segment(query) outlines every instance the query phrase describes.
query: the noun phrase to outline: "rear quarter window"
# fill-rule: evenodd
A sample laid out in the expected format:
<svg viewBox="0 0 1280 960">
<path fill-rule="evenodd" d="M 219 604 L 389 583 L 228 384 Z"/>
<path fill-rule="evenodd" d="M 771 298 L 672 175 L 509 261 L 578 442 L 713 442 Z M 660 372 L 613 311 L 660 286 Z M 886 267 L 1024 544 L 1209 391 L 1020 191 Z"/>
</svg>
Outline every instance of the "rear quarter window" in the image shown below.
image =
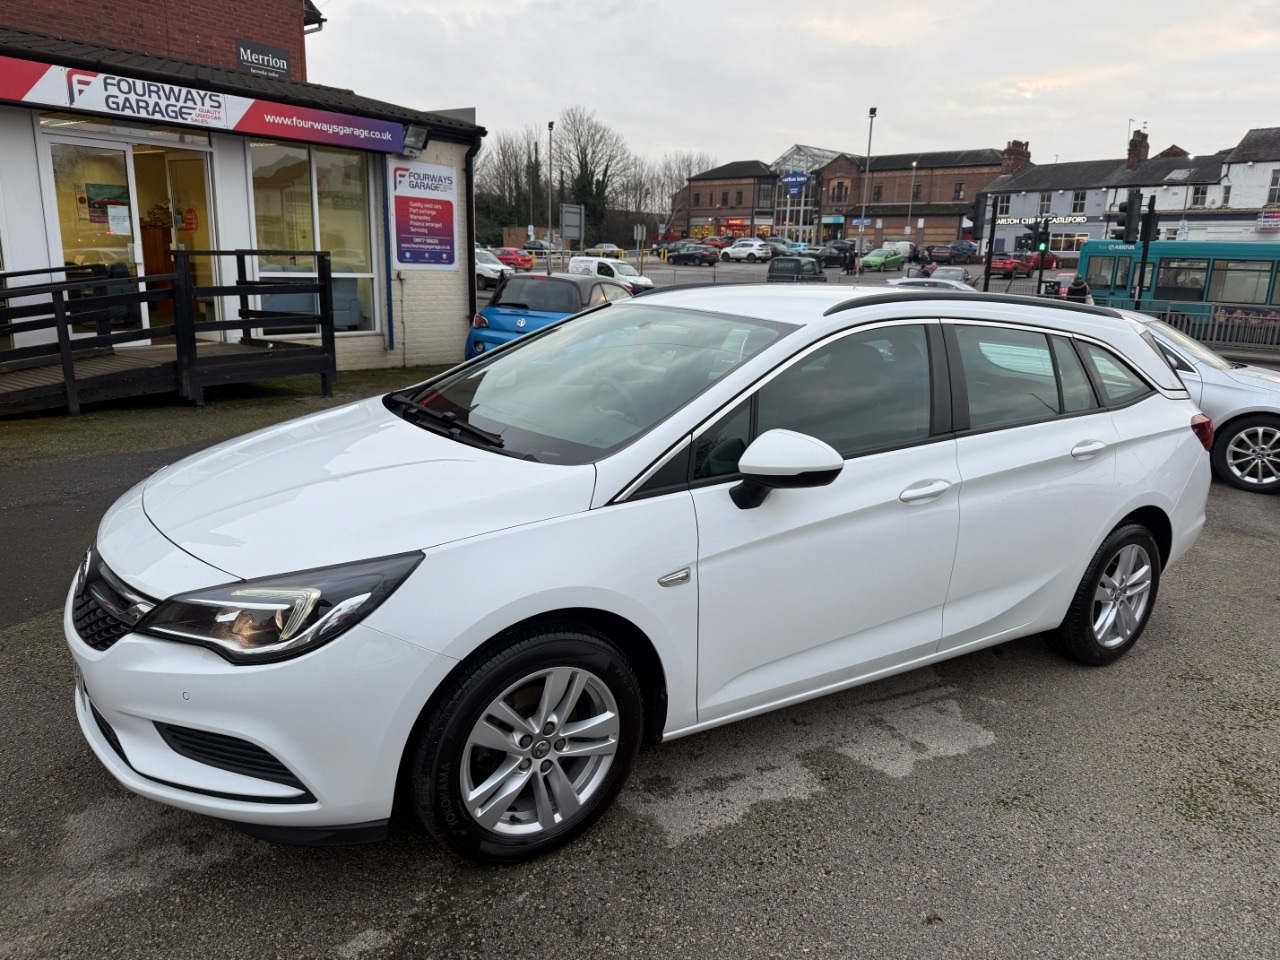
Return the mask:
<svg viewBox="0 0 1280 960">
<path fill-rule="evenodd" d="M 1093 344 L 1084 344 L 1085 352 L 1089 360 L 1108 405 L 1119 405 L 1127 403 L 1153 392 L 1146 382 L 1139 377 L 1127 364 L 1111 351 Z"/>
</svg>

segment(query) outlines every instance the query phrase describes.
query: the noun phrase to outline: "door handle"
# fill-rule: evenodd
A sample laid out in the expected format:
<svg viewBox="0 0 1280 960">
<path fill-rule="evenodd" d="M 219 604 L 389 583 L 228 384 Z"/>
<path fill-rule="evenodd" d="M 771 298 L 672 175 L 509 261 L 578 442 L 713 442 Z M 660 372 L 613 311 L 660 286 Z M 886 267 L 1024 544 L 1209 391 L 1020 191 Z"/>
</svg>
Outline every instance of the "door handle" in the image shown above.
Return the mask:
<svg viewBox="0 0 1280 960">
<path fill-rule="evenodd" d="M 910 486 L 900 494 L 899 499 L 905 503 L 924 503 L 937 498 L 951 488 L 951 483 L 942 479 L 932 479 L 919 482 Z"/>
<path fill-rule="evenodd" d="M 1070 451 L 1072 457 L 1081 460 L 1089 459 L 1104 450 L 1108 446 L 1105 442 L 1094 440 L 1087 440 L 1076 444 Z"/>
</svg>

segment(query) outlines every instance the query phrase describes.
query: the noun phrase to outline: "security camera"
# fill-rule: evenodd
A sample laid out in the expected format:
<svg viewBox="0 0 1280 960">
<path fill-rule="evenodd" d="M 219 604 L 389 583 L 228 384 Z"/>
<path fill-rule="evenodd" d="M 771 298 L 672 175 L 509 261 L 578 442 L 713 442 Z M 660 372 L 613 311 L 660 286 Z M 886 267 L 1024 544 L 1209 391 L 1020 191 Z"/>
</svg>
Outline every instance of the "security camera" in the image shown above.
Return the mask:
<svg viewBox="0 0 1280 960">
<path fill-rule="evenodd" d="M 405 147 L 402 154 L 411 159 L 415 159 L 421 156 L 422 150 L 409 147 Z"/>
</svg>

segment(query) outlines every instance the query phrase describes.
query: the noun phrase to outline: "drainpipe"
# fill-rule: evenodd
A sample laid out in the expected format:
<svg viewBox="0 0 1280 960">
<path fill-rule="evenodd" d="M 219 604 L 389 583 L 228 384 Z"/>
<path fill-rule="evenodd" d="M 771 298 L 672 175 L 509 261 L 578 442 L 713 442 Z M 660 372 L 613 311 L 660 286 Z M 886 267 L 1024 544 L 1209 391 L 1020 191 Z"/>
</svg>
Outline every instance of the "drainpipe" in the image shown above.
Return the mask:
<svg viewBox="0 0 1280 960">
<path fill-rule="evenodd" d="M 469 273 L 469 314 L 467 319 L 468 327 L 477 312 L 477 298 L 475 280 L 476 267 L 475 240 L 474 180 L 474 158 L 481 146 L 481 141 L 477 138 L 468 149 L 465 158 L 467 225 L 467 244 Z"/>
<path fill-rule="evenodd" d="M 392 221 L 390 215 L 389 193 L 386 158 L 385 155 L 382 161 L 382 190 L 384 229 L 384 257 L 387 325 L 387 352 L 394 352 L 395 348 L 393 282 L 391 251 L 394 240 L 392 233 Z"/>
</svg>

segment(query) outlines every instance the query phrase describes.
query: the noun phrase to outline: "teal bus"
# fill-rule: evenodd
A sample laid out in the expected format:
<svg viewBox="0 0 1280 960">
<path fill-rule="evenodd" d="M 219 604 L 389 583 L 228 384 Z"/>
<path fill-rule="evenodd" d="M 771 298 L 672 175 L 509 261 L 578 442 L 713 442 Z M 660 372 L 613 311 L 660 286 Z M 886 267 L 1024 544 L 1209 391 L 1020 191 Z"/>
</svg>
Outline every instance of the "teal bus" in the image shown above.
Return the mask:
<svg viewBox="0 0 1280 960">
<path fill-rule="evenodd" d="M 1108 240 L 1089 240 L 1082 246 L 1078 269 L 1089 285 L 1095 304 L 1134 309 L 1157 316 L 1207 343 L 1250 345 L 1280 349 L 1280 242 L 1240 242 L 1156 240 L 1149 243 L 1145 271 L 1138 286 L 1143 244 Z"/>
</svg>

